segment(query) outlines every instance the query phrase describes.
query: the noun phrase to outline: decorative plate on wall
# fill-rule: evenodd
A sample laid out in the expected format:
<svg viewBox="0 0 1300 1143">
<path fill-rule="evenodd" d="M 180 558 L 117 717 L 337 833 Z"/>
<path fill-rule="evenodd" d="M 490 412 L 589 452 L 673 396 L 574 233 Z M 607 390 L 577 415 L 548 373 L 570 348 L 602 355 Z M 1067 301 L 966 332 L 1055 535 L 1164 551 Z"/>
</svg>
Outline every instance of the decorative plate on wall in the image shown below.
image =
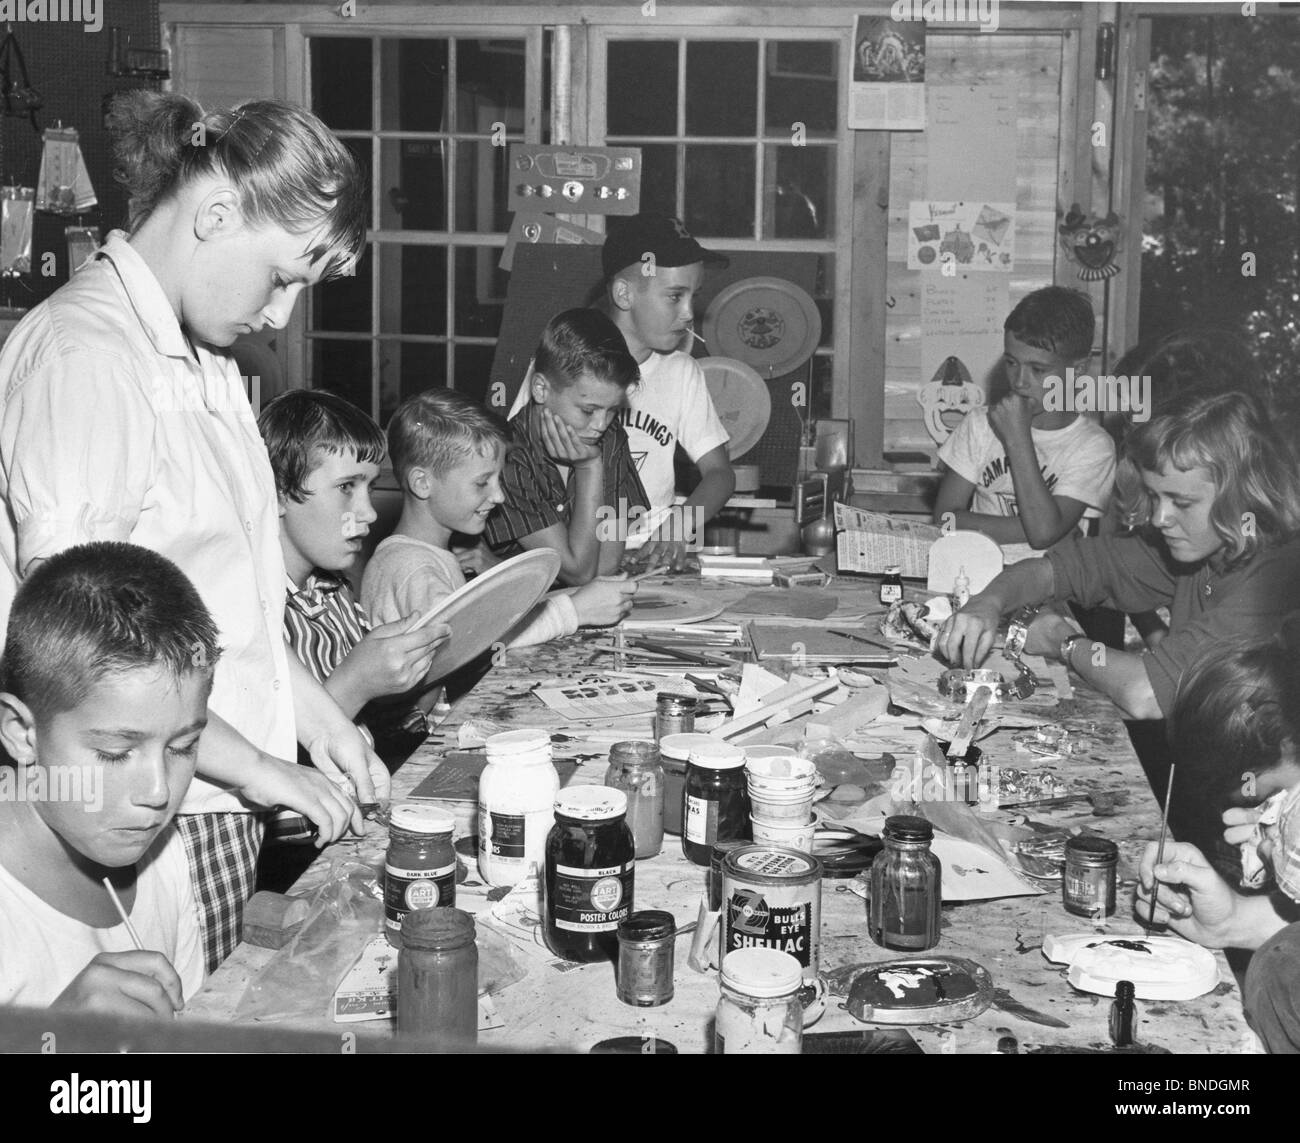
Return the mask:
<svg viewBox="0 0 1300 1143">
<path fill-rule="evenodd" d="M 764 377 L 779 377 L 799 368 L 811 358 L 820 341 L 822 326 L 820 313 L 812 297 L 804 290 L 785 279 L 772 277 L 753 277 L 736 282 L 721 291 L 709 306 L 704 318 L 704 335 L 707 345 L 723 356 L 736 358 L 753 367 Z"/>
<path fill-rule="evenodd" d="M 729 435 L 728 453 L 732 461 L 743 455 L 756 445 L 766 430 L 771 416 L 771 398 L 766 384 L 753 368 L 734 358 L 712 356 L 698 359 L 715 409 Z"/>
</svg>

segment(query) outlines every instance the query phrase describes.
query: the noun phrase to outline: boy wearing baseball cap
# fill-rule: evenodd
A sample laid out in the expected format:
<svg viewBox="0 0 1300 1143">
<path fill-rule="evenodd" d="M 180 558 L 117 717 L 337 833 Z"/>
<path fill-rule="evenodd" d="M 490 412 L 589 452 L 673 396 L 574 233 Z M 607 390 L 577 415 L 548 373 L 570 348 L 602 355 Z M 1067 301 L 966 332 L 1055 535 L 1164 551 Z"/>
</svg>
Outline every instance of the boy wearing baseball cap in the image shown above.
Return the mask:
<svg viewBox="0 0 1300 1143">
<path fill-rule="evenodd" d="M 625 218 L 611 218 L 602 256 L 609 311 L 640 369 L 640 384 L 630 391 L 622 419 L 651 506 L 654 531 L 639 557 L 648 567 L 666 563 L 680 566 L 688 546 L 697 541 L 704 522 L 716 515 L 734 491 L 735 479 L 727 452 L 728 435 L 714 409 L 701 368 L 689 353 L 694 323 L 693 300 L 703 281 L 706 264 L 726 265 L 727 258 L 702 248 L 677 218 L 645 213 Z M 702 476 L 680 511 L 671 512 L 675 491 L 674 454 L 680 444 Z"/>
</svg>

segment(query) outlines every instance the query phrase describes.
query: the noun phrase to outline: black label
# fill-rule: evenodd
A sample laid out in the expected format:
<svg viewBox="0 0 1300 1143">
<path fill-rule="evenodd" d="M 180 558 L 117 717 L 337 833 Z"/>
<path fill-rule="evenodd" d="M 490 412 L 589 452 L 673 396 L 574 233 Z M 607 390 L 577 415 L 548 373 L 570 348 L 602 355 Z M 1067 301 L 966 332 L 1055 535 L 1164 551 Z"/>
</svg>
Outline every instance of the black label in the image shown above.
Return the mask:
<svg viewBox="0 0 1300 1143">
<path fill-rule="evenodd" d="M 486 815 L 489 826 L 489 835 L 487 839 L 490 854 L 497 857 L 523 859 L 525 854 L 526 815 L 491 813 Z"/>
</svg>

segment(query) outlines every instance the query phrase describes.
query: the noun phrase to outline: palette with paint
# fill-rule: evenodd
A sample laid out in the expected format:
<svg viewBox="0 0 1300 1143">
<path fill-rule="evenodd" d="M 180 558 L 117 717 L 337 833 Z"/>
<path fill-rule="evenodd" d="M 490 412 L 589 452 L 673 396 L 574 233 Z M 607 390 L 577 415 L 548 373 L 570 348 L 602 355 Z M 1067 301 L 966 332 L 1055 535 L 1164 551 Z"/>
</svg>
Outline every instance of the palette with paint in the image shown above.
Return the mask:
<svg viewBox="0 0 1300 1143">
<path fill-rule="evenodd" d="M 872 965 L 857 965 L 828 974 L 831 992 L 848 996 L 843 1008 L 861 1022 L 896 1025 L 913 1025 L 956 1022 L 973 1018 L 989 1008 L 993 1000 L 993 980 L 984 966 L 965 958 L 945 956 L 896 960 Z"/>
</svg>

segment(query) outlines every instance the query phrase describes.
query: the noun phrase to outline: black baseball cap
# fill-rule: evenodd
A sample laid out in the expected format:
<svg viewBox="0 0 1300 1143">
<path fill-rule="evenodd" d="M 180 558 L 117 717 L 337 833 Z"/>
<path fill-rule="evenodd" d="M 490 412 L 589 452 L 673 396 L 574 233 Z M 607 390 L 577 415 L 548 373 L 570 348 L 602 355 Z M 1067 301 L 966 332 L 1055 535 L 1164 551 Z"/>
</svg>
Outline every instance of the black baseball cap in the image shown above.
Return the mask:
<svg viewBox="0 0 1300 1143">
<path fill-rule="evenodd" d="M 680 220 L 666 215 L 644 213 L 624 218 L 609 218 L 608 231 L 602 251 L 602 265 L 605 277 L 609 279 L 628 266 L 640 262 L 645 254 L 652 254 L 656 266 L 671 268 L 700 263 L 726 265 L 729 260 L 723 255 L 705 250 L 689 233 Z"/>
</svg>

